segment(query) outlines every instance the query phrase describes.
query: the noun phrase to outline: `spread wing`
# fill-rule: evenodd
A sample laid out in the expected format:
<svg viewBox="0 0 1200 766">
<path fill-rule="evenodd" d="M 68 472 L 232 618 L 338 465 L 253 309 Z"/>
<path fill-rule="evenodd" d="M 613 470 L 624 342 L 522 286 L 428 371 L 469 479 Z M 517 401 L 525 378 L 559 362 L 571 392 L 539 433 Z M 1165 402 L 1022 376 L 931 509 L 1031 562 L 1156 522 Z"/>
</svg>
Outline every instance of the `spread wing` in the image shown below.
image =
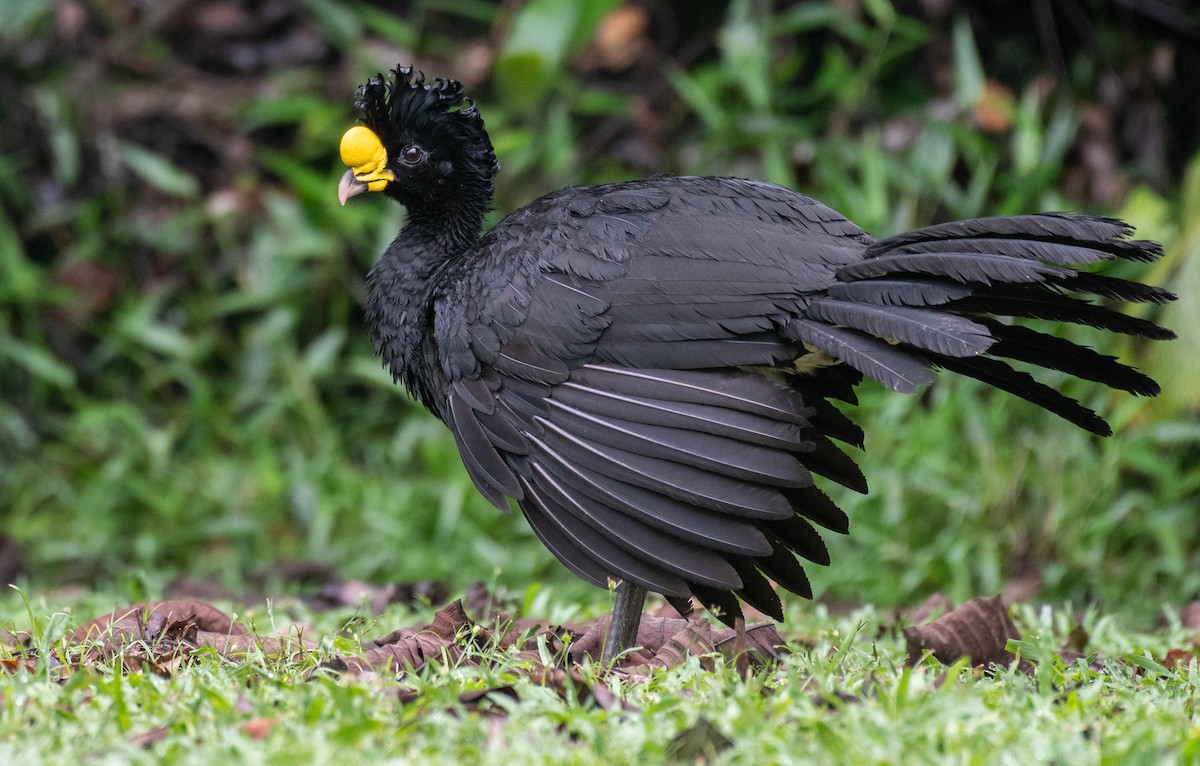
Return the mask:
<svg viewBox="0 0 1200 766">
<path fill-rule="evenodd" d="M 618 577 L 682 602 L 693 595 L 728 621 L 741 614 L 738 598 L 781 620 L 783 611 L 768 578 L 799 594 L 812 595 L 796 554 L 823 565 L 829 559 L 814 524 L 844 533 L 848 519 L 813 484 L 813 471 L 865 492 L 862 474 L 829 438 L 859 443 L 860 433 L 820 396 L 752 370 L 791 363 L 804 349 L 778 331 L 819 292 L 830 286 L 838 269 L 861 258 L 868 240 L 858 228 L 812 200 L 768 184 L 674 178 L 670 184 L 643 182 L 545 198 L 495 229 L 481 244 L 476 263 L 459 263 L 439 281 L 450 291 L 435 310 L 434 336 L 447 396 L 442 416 L 454 433 L 465 464 L 479 490 L 502 510 L 514 498 L 539 538 L 570 570 L 598 586 Z M 834 368 L 819 380 L 839 391 L 848 390 L 853 372 Z M 499 273 L 508 281 L 484 283 L 473 275 Z"/>
<path fill-rule="evenodd" d="M 1110 432 L 1103 418 L 1004 360 L 1055 370 L 1138 394 L 1157 394 L 1155 382 L 1115 359 L 1069 341 L 1009 323 L 1004 317 L 1046 318 L 1155 339 L 1172 338 L 1170 331 L 1086 300 L 1090 295 L 1135 302 L 1172 300 L 1168 291 L 1070 268 L 1112 258 L 1147 261 L 1162 253 L 1155 243 L 1128 239 L 1130 228 L 1115 219 L 1060 214 L 983 218 L 938 225 L 875 242 L 846 219 L 809 198 L 770 184 L 709 178 L 669 179 L 578 189 L 544 198 L 506 221 L 443 274 L 428 354 L 441 378 L 430 390 L 447 391 L 441 415 L 454 432 L 467 469 L 482 492 L 501 509 L 515 498 L 535 531 L 566 566 L 593 583 L 621 577 L 679 601 L 692 594 L 728 621 L 739 615 L 738 598 L 777 618 L 782 609 L 767 579 L 807 596 L 809 585 L 793 554 L 825 564 L 827 555 L 813 524 L 844 533 L 847 519 L 813 484 L 812 473 L 865 492 L 863 475 L 833 441 L 861 445 L 861 432 L 826 399 L 853 400 L 853 387 L 864 374 L 899 392 L 931 381 L 933 367 L 949 368 L 1015 394 L 1098 434 Z"/>
</svg>

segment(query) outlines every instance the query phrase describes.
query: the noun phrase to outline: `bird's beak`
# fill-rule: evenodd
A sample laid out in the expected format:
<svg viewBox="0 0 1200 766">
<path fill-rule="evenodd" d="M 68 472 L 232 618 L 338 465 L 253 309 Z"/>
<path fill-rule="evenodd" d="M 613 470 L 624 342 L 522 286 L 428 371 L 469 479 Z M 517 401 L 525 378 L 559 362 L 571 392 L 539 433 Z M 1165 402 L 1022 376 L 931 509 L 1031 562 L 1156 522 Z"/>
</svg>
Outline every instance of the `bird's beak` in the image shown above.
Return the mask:
<svg viewBox="0 0 1200 766">
<path fill-rule="evenodd" d="M 370 190 L 368 184 L 356 178 L 354 169 L 349 169 L 343 174 L 338 187 L 338 196 L 340 203 L 344 206 L 349 198 Z"/>
<path fill-rule="evenodd" d="M 343 135 L 340 145 L 341 160 L 351 168 L 342 176 L 338 190 L 339 200 L 343 206 L 349 198 L 368 191 L 382 191 L 395 177 L 394 172 L 386 167 L 388 159 L 386 150 L 377 134 L 365 126 L 358 125 L 351 128 Z"/>
</svg>

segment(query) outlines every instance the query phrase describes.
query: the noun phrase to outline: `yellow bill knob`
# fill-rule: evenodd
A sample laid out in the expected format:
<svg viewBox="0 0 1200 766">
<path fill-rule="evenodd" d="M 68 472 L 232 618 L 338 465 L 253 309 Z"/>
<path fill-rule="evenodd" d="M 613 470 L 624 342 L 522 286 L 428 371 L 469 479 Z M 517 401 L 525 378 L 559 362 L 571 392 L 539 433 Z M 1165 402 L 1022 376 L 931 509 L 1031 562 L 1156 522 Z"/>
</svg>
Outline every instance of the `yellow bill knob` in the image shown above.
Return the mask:
<svg viewBox="0 0 1200 766">
<path fill-rule="evenodd" d="M 342 161 L 351 168 L 344 176 L 339 187 L 339 198 L 342 204 L 350 197 L 366 191 L 382 191 L 394 177 L 393 172 L 386 167 L 388 156 L 381 140 L 375 132 L 361 124 L 348 129 L 340 141 L 340 154 Z"/>
<path fill-rule="evenodd" d="M 374 131 L 362 125 L 356 125 L 347 130 L 341 139 L 340 148 L 341 160 L 348 166 L 357 170 L 361 169 L 365 170 L 381 166 L 386 163 L 386 152 L 380 139 Z"/>
</svg>

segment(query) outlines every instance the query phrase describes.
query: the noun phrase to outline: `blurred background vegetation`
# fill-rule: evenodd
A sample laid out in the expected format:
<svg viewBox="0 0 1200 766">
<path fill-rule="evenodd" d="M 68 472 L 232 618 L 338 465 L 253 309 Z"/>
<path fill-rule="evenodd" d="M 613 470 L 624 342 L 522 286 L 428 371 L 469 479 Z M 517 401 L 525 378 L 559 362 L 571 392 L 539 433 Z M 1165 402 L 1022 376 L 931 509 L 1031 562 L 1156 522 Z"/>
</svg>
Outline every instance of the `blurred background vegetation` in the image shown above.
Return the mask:
<svg viewBox="0 0 1200 766">
<path fill-rule="evenodd" d="M 696 1 L 270 0 L 0 0 L 0 582 L 109 584 L 133 579 L 155 591 L 179 574 L 216 579 L 234 589 L 284 559 L 331 563 L 344 578 L 499 582 L 523 588 L 539 580 L 602 601 L 558 566 L 517 517 L 498 514 L 474 492 L 443 429 L 400 392 L 372 356 L 360 314 L 363 274 L 403 221 L 403 210 L 380 198 L 337 206 L 337 140 L 353 119 L 351 92 L 366 76 L 404 62 L 464 82 L 481 106 L 502 164 L 496 216 L 561 186 L 667 173 L 729 174 L 775 180 L 816 196 L 880 236 L 956 217 L 1056 209 L 1120 214 L 1166 245 L 1167 257 L 1153 268 L 1120 272 L 1174 288 L 1184 299 L 1159 314 L 1182 338 L 1154 349 L 1106 338 L 1103 345 L 1159 377 L 1168 393 L 1154 402 L 1070 387 L 1110 416 L 1118 436 L 1099 440 L 1003 395 L 947 378 L 921 397 L 901 397 L 867 386 L 855 417 L 866 427 L 871 496 L 838 495 L 853 517 L 853 536 L 833 541 L 834 567 L 814 573 L 814 586 L 828 600 L 912 602 L 939 588 L 957 599 L 1004 589 L 1011 597 L 1096 602 L 1141 615 L 1200 593 L 1200 184 L 1200 12 L 1184 0 L 1034 0 L 978 4 L 956 0 Z"/>
</svg>

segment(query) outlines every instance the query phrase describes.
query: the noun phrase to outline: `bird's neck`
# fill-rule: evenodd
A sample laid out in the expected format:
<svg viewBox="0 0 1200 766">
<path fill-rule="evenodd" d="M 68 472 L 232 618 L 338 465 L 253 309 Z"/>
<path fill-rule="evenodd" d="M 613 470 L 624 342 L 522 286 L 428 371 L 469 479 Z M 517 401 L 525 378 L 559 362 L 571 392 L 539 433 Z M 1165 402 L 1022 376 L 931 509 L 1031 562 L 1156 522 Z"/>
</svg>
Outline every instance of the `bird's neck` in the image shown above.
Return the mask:
<svg viewBox="0 0 1200 766">
<path fill-rule="evenodd" d="M 438 408 L 428 380 L 424 376 L 424 339 L 431 321 L 429 295 L 436 274 L 442 265 L 468 251 L 478 239 L 488 205 L 462 205 L 455 211 L 442 206 L 436 211 L 410 205 L 408 222 L 367 275 L 366 320 L 374 341 L 374 349 L 391 371 L 394 379 L 401 380 L 412 395 L 436 413 Z"/>
</svg>

